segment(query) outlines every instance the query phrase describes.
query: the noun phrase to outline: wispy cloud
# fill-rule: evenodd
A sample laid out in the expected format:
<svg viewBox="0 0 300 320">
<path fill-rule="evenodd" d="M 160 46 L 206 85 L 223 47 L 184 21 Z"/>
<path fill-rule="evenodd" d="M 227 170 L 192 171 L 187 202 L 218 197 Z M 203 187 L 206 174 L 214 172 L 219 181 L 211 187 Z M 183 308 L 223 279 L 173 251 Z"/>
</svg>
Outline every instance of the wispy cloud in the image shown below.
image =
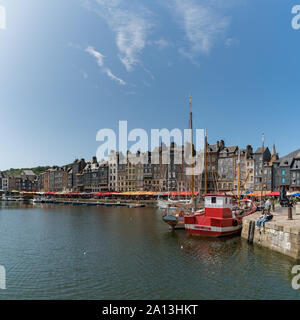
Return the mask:
<svg viewBox="0 0 300 320">
<path fill-rule="evenodd" d="M 103 67 L 104 63 L 103 61 L 104 57 L 101 53 L 96 51 L 92 46 L 88 46 L 86 49 L 86 53 L 87 52 L 96 59 L 97 63 L 99 67 Z"/>
<path fill-rule="evenodd" d="M 188 0 L 170 0 L 170 7 L 174 15 L 175 14 L 182 29 L 184 30 L 186 38 L 189 44 L 188 48 L 184 47 L 179 49 L 180 52 L 191 59 L 195 58 L 200 54 L 208 55 L 209 54 L 219 38 L 224 36 L 230 25 L 231 19 L 219 10 L 218 11 L 217 1 L 208 1 L 204 0 L 200 1 Z"/>
<path fill-rule="evenodd" d="M 96 7 L 92 5 L 93 2 L 85 0 L 85 7 L 96 12 L 105 19 L 111 29 L 115 34 L 115 39 L 119 54 L 119 58 L 125 67 L 127 71 L 132 71 L 136 65 L 140 65 L 140 55 L 146 45 L 147 36 L 153 25 L 149 18 L 150 12 L 136 1 L 129 1 L 125 3 L 118 0 L 95 0 L 97 5 Z"/>
<path fill-rule="evenodd" d="M 113 74 L 110 69 L 104 66 L 104 58 L 106 57 L 99 52 L 95 50 L 92 46 L 89 46 L 84 50 L 88 53 L 95 58 L 98 65 L 105 74 L 112 80 L 117 82 L 121 85 L 126 85 L 126 82 Z"/>
</svg>

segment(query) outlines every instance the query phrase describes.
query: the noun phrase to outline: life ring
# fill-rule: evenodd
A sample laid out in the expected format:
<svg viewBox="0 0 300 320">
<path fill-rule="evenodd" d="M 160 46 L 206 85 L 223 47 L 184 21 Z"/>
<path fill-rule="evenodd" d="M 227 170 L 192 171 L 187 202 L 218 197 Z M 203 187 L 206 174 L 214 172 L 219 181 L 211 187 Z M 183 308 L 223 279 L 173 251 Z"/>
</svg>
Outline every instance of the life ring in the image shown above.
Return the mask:
<svg viewBox="0 0 300 320">
<path fill-rule="evenodd" d="M 180 210 L 179 215 L 180 217 L 184 217 L 184 211 L 182 210 Z"/>
</svg>

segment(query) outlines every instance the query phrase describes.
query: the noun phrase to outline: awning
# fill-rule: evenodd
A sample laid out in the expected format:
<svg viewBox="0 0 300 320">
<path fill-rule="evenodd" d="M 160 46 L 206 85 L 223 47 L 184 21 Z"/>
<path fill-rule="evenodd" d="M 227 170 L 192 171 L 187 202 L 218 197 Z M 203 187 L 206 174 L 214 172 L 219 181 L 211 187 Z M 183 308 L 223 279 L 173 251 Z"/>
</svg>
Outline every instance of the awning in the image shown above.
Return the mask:
<svg viewBox="0 0 300 320">
<path fill-rule="evenodd" d="M 259 191 L 255 192 L 247 194 L 247 196 L 254 197 L 259 197 L 264 196 L 262 197 L 268 196 L 269 193 L 270 195 L 270 191 L 264 191 L 262 192 Z"/>
<path fill-rule="evenodd" d="M 272 192 L 268 194 L 266 195 L 268 196 L 280 196 L 280 192 Z"/>
<path fill-rule="evenodd" d="M 192 196 L 192 192 L 168 192 L 170 193 L 165 193 L 164 196 L 169 196 L 167 195 L 174 196 Z M 196 197 L 199 193 L 198 192 L 194 192 L 194 194 Z"/>
</svg>

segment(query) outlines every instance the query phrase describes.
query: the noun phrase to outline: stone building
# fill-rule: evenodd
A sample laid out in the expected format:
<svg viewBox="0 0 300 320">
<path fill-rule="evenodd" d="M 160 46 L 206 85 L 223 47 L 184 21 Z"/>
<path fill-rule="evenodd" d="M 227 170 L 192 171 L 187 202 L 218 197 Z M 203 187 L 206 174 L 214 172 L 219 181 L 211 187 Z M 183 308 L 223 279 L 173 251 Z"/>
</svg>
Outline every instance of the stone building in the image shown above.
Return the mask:
<svg viewBox="0 0 300 320">
<path fill-rule="evenodd" d="M 73 191 L 83 191 L 83 181 L 82 172 L 86 165 L 86 163 L 84 159 L 79 160 L 77 159 L 73 162 L 72 167 L 72 179 Z"/>
<path fill-rule="evenodd" d="M 274 189 L 279 191 L 282 186 L 284 186 L 290 191 L 300 191 L 300 149 L 299 149 L 273 162 L 274 177 L 273 180 L 274 185 Z"/>
<path fill-rule="evenodd" d="M 260 191 L 262 186 L 262 168 L 264 171 L 264 177 L 263 186 L 264 190 L 268 191 L 272 191 L 274 188 L 274 164 L 278 159 L 278 155 L 276 151 L 275 145 L 274 144 L 272 155 L 270 152 L 269 148 L 265 147 L 264 153 L 264 157 L 263 166 L 262 163 L 262 148 L 258 148 L 255 153 L 254 156 L 254 188 L 256 191 Z"/>
<path fill-rule="evenodd" d="M 67 183 L 68 179 L 67 174 L 67 167 L 62 167 L 54 166 L 48 170 L 49 174 L 49 191 L 52 192 L 65 192 L 67 189 Z"/>
<path fill-rule="evenodd" d="M 235 170 L 233 188 L 234 191 L 237 191 L 238 187 L 238 161 L 240 158 L 240 191 L 246 192 L 247 191 L 253 191 L 254 189 L 254 160 L 253 151 L 252 147 L 249 145 L 244 149 L 239 149 L 238 153 L 239 154 L 235 155 L 234 162 L 234 166 Z"/>
<path fill-rule="evenodd" d="M 98 163 L 97 158 L 93 157 L 92 161 L 88 162 L 87 162 L 85 167 L 80 175 L 80 179 L 78 180 L 79 184 L 83 186 L 83 191 L 89 193 L 104 192 L 108 192 L 109 168 L 108 163 L 105 161 Z"/>
<path fill-rule="evenodd" d="M 233 190 L 234 188 L 234 182 L 236 170 L 236 161 L 238 154 L 239 149 L 238 146 L 228 146 L 230 147 L 225 147 L 219 152 L 218 165 L 218 186 L 220 191 L 224 191 Z"/>
<path fill-rule="evenodd" d="M 111 192 L 117 192 L 119 191 L 118 186 L 118 171 L 119 157 L 119 153 L 114 151 L 111 151 L 108 157 L 108 165 L 109 175 L 108 190 Z"/>
</svg>

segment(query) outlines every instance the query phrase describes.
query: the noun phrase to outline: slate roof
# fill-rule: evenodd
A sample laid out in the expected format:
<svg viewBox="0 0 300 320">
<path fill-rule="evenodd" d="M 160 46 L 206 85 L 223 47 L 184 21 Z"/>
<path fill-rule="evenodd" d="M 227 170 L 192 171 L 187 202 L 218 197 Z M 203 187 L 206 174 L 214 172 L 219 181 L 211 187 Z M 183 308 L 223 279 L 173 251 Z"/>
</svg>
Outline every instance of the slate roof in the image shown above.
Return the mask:
<svg viewBox="0 0 300 320">
<path fill-rule="evenodd" d="M 297 150 L 285 156 L 274 162 L 275 163 L 279 165 L 279 167 L 290 167 L 295 159 L 300 159 L 300 149 Z"/>
<path fill-rule="evenodd" d="M 28 176 L 33 176 L 36 174 L 31 170 L 23 170 L 22 174 Z"/>
</svg>

